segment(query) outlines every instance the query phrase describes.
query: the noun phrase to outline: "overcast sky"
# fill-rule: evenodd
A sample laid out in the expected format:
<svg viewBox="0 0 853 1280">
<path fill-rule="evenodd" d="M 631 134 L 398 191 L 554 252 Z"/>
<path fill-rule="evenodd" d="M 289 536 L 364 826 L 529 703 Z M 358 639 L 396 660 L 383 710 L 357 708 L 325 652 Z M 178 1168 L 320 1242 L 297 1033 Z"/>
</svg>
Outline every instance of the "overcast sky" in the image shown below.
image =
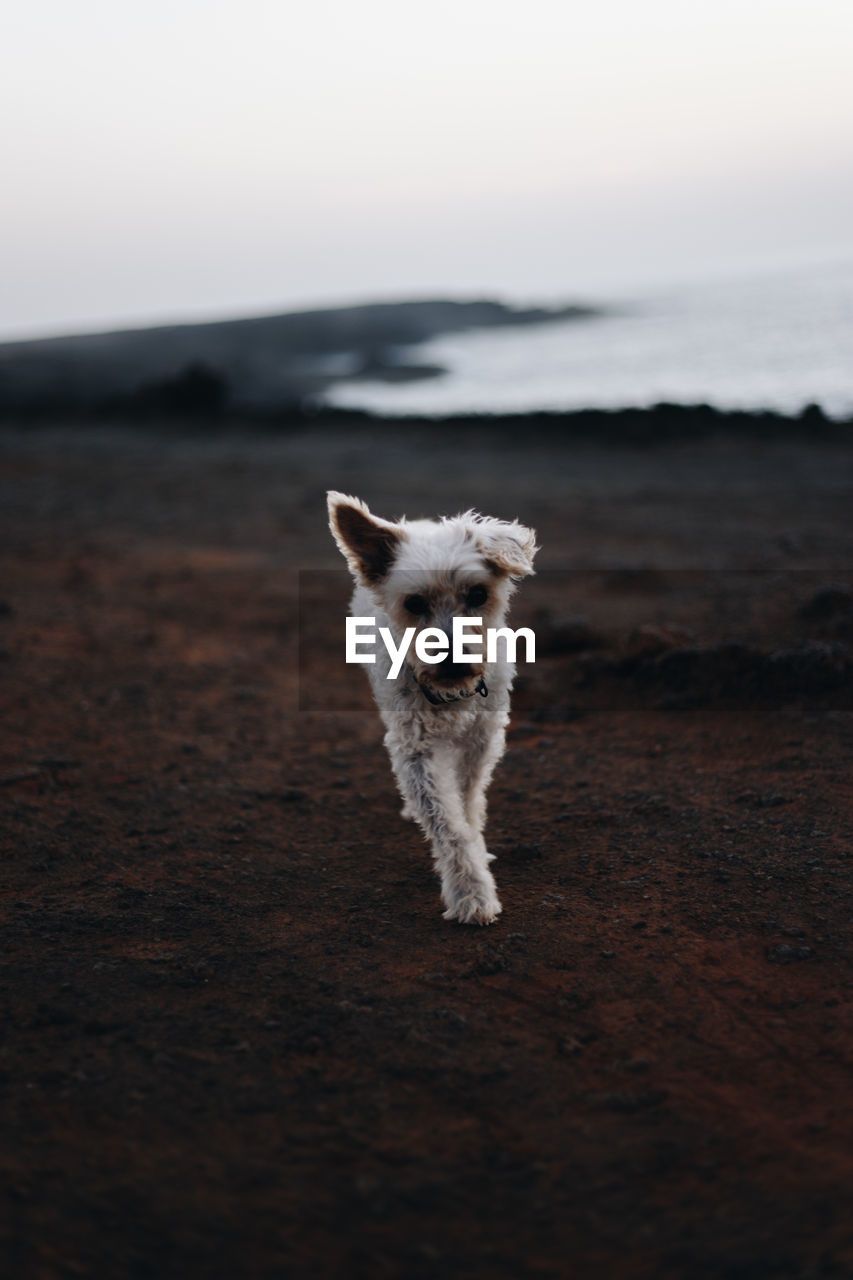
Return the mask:
<svg viewBox="0 0 853 1280">
<path fill-rule="evenodd" d="M 26 0 L 4 18 L 0 43 L 0 334 L 10 336 L 182 318 L 214 317 L 376 297 L 485 294 L 522 299 L 629 294 L 683 280 L 853 254 L 853 5 L 849 0 L 496 0 L 160 0 Z"/>
</svg>

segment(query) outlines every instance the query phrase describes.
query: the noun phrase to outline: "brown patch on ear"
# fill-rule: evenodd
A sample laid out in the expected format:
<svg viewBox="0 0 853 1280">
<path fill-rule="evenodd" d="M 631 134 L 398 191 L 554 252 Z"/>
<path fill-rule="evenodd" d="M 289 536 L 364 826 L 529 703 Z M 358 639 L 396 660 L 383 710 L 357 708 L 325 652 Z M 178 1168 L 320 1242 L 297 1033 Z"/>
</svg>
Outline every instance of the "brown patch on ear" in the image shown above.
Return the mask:
<svg viewBox="0 0 853 1280">
<path fill-rule="evenodd" d="M 485 559 L 484 561 L 485 565 L 494 577 L 498 578 L 507 577 L 508 571 L 505 567 L 490 559 Z"/>
<path fill-rule="evenodd" d="M 330 524 L 333 534 L 352 571 L 368 584 L 375 585 L 387 574 L 397 552 L 400 542 L 405 536 L 401 529 L 372 515 L 366 506 L 357 499 L 333 492 L 328 495 Z"/>
</svg>

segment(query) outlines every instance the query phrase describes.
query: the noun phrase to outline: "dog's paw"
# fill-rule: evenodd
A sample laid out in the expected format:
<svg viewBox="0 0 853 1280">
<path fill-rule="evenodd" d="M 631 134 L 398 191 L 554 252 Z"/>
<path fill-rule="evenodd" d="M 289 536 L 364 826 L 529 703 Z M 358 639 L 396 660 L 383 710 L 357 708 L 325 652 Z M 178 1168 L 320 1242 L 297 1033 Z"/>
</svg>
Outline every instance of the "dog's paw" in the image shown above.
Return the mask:
<svg viewBox="0 0 853 1280">
<path fill-rule="evenodd" d="M 489 925 L 494 923 L 502 910 L 501 903 L 494 892 L 482 891 L 474 891 L 458 898 L 451 904 L 443 914 L 443 918 L 449 921 L 454 920 L 464 924 Z"/>
</svg>

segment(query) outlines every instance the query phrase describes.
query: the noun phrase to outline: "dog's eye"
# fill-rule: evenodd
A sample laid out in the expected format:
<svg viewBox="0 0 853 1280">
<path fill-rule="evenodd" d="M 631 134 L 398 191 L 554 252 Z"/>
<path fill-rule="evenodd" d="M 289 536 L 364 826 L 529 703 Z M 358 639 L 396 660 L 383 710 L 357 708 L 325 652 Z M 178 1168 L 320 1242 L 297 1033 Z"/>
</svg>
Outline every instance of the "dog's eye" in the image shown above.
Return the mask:
<svg viewBox="0 0 853 1280">
<path fill-rule="evenodd" d="M 476 608 L 484 604 L 488 597 L 488 592 L 485 586 L 481 585 L 476 585 L 469 590 L 466 599 L 466 603 L 468 607 Z"/>
<path fill-rule="evenodd" d="M 412 595 L 405 598 L 404 605 L 407 611 L 413 615 L 418 616 L 426 614 L 429 609 L 429 603 L 425 597 L 418 595 Z"/>
</svg>

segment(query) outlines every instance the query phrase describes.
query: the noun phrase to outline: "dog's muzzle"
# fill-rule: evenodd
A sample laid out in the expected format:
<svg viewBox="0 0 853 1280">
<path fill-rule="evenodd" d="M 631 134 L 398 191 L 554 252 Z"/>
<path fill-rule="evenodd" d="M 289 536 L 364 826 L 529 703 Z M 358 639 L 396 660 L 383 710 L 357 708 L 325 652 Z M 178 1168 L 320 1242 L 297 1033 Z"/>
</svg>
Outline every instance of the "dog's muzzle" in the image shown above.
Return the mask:
<svg viewBox="0 0 853 1280">
<path fill-rule="evenodd" d="M 447 705 L 469 699 L 477 694 L 484 698 L 488 697 L 488 689 L 485 680 L 481 677 L 473 690 L 456 694 L 452 694 L 442 697 L 423 684 L 419 684 L 421 691 L 429 702 L 435 706 Z"/>
</svg>

